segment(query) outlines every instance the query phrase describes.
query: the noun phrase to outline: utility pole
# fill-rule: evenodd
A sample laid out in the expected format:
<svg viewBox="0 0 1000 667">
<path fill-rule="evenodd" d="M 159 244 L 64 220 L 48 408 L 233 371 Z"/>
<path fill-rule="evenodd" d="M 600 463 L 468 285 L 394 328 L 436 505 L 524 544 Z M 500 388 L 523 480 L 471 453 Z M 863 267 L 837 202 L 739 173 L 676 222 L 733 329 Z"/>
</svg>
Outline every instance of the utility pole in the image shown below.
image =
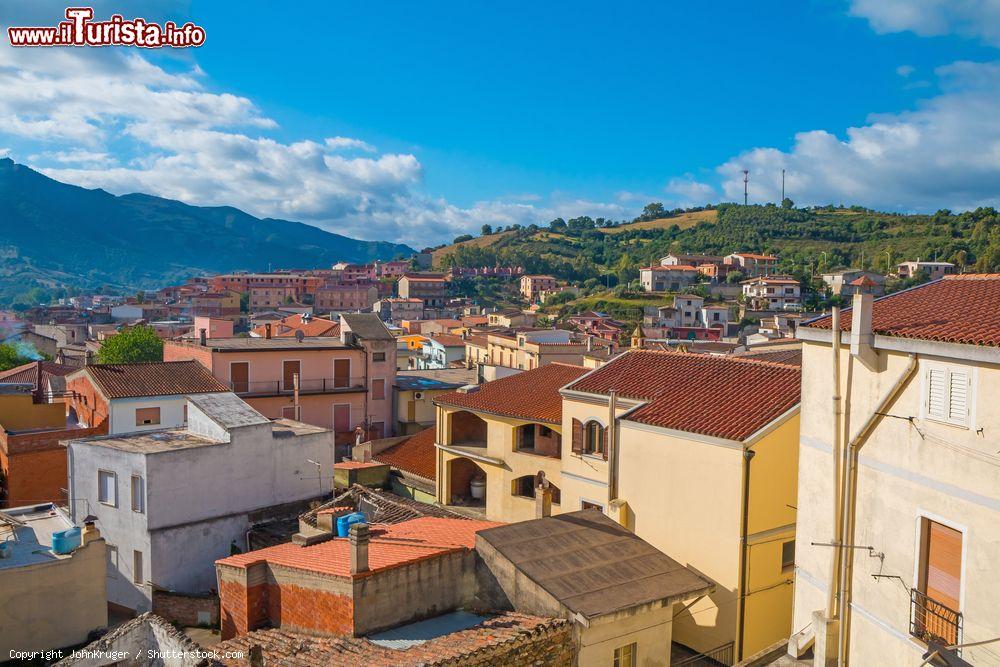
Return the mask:
<svg viewBox="0 0 1000 667">
<path fill-rule="evenodd" d="M 743 170 L 744 178 L 743 180 L 744 184 L 744 205 L 746 206 L 748 203 L 748 190 L 749 170 Z"/>
</svg>

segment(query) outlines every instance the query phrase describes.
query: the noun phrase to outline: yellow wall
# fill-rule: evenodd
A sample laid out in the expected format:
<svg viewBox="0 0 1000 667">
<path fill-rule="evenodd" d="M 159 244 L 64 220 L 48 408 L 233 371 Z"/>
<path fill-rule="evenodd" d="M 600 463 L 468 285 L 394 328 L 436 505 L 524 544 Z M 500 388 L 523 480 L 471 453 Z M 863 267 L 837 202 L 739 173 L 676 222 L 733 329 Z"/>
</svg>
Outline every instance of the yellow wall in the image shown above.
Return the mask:
<svg viewBox="0 0 1000 667">
<path fill-rule="evenodd" d="M 66 424 L 66 408 L 63 403 L 39 404 L 34 404 L 30 394 L 2 394 L 0 398 L 0 426 L 9 431 L 14 431 L 46 427 L 63 428 Z"/>
<path fill-rule="evenodd" d="M 670 663 L 672 629 L 671 616 L 677 610 L 673 604 L 641 613 L 598 619 L 590 627 L 579 629 L 580 650 L 577 664 L 581 667 L 608 667 L 614 665 L 615 649 L 633 642 L 637 645 L 635 654 L 637 667 L 667 667 Z"/>
<path fill-rule="evenodd" d="M 7 660 L 11 650 L 40 651 L 62 648 L 85 643 L 90 632 L 107 626 L 106 579 L 106 546 L 103 539 L 98 539 L 75 551 L 71 557 L 27 566 L 0 570 L 0 656 Z"/>
</svg>

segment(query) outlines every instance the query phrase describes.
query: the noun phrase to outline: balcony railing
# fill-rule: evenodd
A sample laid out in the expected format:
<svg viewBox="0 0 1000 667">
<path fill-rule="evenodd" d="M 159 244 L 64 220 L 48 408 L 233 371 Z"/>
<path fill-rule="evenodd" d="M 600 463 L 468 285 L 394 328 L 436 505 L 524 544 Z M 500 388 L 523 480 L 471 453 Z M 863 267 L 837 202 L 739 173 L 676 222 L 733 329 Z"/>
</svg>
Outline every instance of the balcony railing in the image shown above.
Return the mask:
<svg viewBox="0 0 1000 667">
<path fill-rule="evenodd" d="M 946 646 L 952 646 L 960 643 L 963 621 L 961 612 L 955 610 L 915 589 L 911 589 L 911 611 L 910 634 L 924 641 L 935 641 Z"/>
<path fill-rule="evenodd" d="M 734 664 L 735 660 L 734 642 L 729 642 L 704 653 L 697 653 L 689 649 L 674 644 L 671 656 L 671 667 L 728 667 Z"/>
<path fill-rule="evenodd" d="M 302 379 L 299 383 L 299 394 L 316 394 L 365 391 L 366 387 L 365 378 L 361 377 L 336 377 L 336 378 Z M 269 380 L 271 381 L 235 382 L 228 382 L 230 387 L 238 396 L 270 396 L 292 394 L 294 390 L 292 382 L 286 382 L 282 380 Z"/>
</svg>

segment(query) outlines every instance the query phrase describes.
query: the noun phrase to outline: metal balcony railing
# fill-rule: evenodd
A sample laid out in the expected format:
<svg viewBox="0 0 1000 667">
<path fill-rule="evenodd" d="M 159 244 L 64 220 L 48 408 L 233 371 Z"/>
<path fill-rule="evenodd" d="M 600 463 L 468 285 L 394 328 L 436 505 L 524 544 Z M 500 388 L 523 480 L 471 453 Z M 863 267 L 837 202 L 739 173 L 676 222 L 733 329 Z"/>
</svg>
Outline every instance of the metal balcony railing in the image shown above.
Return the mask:
<svg viewBox="0 0 1000 667">
<path fill-rule="evenodd" d="M 711 650 L 701 653 L 688 654 L 694 651 L 687 651 L 683 652 L 677 651 L 672 651 L 671 667 L 729 667 L 735 663 L 735 642 L 729 642 Z M 678 654 L 674 658 L 674 653 Z"/>
<path fill-rule="evenodd" d="M 962 614 L 940 602 L 929 597 L 917 589 L 911 589 L 911 611 L 910 634 L 924 641 L 936 641 L 946 646 L 951 646 L 959 644 L 962 636 Z"/>
<path fill-rule="evenodd" d="M 362 391 L 366 389 L 365 377 L 336 377 L 334 378 L 302 379 L 299 383 L 299 394 L 314 394 Z M 282 380 L 268 380 L 270 381 L 234 382 L 228 382 L 229 386 L 238 396 L 269 396 L 289 394 L 294 392 L 292 381 L 286 382 Z"/>
</svg>

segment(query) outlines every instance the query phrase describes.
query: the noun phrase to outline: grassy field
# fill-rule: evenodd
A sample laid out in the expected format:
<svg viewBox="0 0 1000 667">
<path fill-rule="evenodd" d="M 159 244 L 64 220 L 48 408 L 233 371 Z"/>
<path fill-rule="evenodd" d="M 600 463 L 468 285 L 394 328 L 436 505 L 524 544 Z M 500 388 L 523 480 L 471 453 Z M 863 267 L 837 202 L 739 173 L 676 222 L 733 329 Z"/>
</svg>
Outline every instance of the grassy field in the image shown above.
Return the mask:
<svg viewBox="0 0 1000 667">
<path fill-rule="evenodd" d="M 481 236 L 456 244 L 452 244 L 445 246 L 433 251 L 433 260 L 434 266 L 438 266 L 442 258 L 447 254 L 455 251 L 458 246 L 477 247 L 484 247 L 500 241 L 514 233 L 511 231 L 506 231 L 485 236 Z"/>
<path fill-rule="evenodd" d="M 681 214 L 677 216 L 646 221 L 631 223 L 611 228 L 599 230 L 608 234 L 616 234 L 627 231 L 646 229 L 667 229 L 674 225 L 684 229 L 692 227 L 702 222 L 714 222 L 718 214 L 714 209 Z"/>
</svg>

